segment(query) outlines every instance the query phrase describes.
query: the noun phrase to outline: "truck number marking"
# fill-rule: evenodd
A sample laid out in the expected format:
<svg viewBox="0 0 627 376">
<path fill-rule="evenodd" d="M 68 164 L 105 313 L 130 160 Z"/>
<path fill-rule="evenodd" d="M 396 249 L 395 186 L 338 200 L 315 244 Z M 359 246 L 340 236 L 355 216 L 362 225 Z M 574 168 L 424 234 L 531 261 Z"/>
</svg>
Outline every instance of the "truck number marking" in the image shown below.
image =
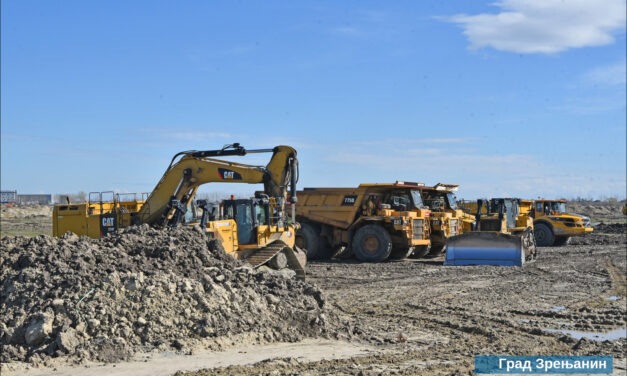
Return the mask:
<svg viewBox="0 0 627 376">
<path fill-rule="evenodd" d="M 348 195 L 344 197 L 341 205 L 344 206 L 353 206 L 356 202 L 357 196 L 355 195 Z"/>
</svg>

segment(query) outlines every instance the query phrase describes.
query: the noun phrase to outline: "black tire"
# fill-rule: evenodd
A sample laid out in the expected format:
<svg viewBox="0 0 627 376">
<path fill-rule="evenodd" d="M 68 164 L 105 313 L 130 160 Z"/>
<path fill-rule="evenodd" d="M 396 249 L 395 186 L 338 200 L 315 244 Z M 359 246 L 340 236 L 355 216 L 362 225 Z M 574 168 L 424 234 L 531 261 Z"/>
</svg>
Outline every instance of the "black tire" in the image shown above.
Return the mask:
<svg viewBox="0 0 627 376">
<path fill-rule="evenodd" d="M 566 236 L 564 237 L 557 237 L 555 240 L 554 244 L 557 246 L 563 246 L 568 245 L 570 238 L 571 237 Z"/>
<path fill-rule="evenodd" d="M 320 258 L 320 238 L 318 234 L 319 233 L 314 226 L 308 223 L 300 223 L 301 228 L 297 231 L 296 238 L 296 245 L 302 249 L 306 250 L 307 254 L 307 260 L 314 260 Z"/>
<path fill-rule="evenodd" d="M 389 258 L 392 248 L 392 242 L 391 237 L 387 230 L 380 226 L 375 224 L 371 224 L 359 228 L 354 235 L 351 243 L 354 254 L 358 260 L 366 262 L 380 262 Z"/>
<path fill-rule="evenodd" d="M 432 243 L 430 250 L 428 254 L 429 257 L 435 257 L 439 256 L 444 253 L 445 253 L 446 247 L 446 245 L 433 245 Z"/>
<path fill-rule="evenodd" d="M 534 226 L 534 234 L 537 246 L 553 246 L 555 241 L 555 237 L 551 229 L 546 224 L 540 223 Z"/>
<path fill-rule="evenodd" d="M 424 246 L 419 246 L 415 247 L 414 251 L 409 257 L 413 259 L 423 258 L 424 256 L 428 254 L 430 250 L 430 246 L 426 245 L 422 245 Z"/>
<path fill-rule="evenodd" d="M 414 253 L 414 247 L 406 247 L 402 248 L 393 248 L 393 249 L 390 255 L 389 259 L 399 260 L 407 258 L 412 254 Z"/>
</svg>

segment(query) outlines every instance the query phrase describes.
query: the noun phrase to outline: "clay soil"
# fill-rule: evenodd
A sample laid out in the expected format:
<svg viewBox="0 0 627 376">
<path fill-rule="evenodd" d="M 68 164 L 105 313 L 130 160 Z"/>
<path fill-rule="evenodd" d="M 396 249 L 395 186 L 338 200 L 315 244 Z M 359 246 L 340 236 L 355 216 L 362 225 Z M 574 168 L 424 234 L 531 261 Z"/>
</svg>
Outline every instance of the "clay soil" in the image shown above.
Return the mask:
<svg viewBox="0 0 627 376">
<path fill-rule="evenodd" d="M 332 337 L 308 342 L 289 344 L 279 350 L 266 351 L 263 345 L 256 346 L 232 344 L 221 361 L 201 362 L 196 358 L 203 350 L 193 351 L 168 358 L 169 368 L 161 367 L 148 358 L 143 367 L 138 362 L 123 372 L 126 362 L 105 366 L 98 364 L 74 366 L 60 373 L 56 373 L 54 362 L 32 369 L 11 365 L 9 374 L 69 374 L 79 375 L 102 374 L 138 374 L 142 368 L 152 374 L 171 374 L 177 369 L 188 371 L 176 374 L 190 376 L 243 374 L 248 375 L 316 374 L 341 375 L 418 374 L 427 375 L 473 374 L 474 355 L 614 355 L 614 374 L 625 374 L 627 271 L 627 238 L 624 225 L 606 228 L 590 237 L 576 239 L 568 246 L 539 248 L 538 259 L 522 268 L 487 266 L 455 267 L 442 266 L 442 258 L 369 264 L 346 260 L 309 263 L 307 267 L 308 281 L 323 291 L 331 318 Z M 189 368 L 192 360 L 199 365 Z M 582 332 L 589 338 L 579 338 Z"/>
<path fill-rule="evenodd" d="M 538 260 L 521 268 L 481 266 L 465 267 L 444 267 L 441 259 L 368 264 L 345 262 L 320 262 L 308 264 L 309 278 L 327 293 L 328 301 L 346 316 L 346 320 L 355 320 L 363 331 L 371 335 L 368 341 L 378 347 L 375 353 L 337 360 L 302 363 L 288 359 L 262 362 L 249 366 L 237 366 L 185 374 L 191 376 L 222 374 L 349 374 L 424 374 L 428 375 L 471 374 L 474 368 L 473 355 L 611 355 L 615 357 L 615 373 L 624 374 L 626 307 L 626 252 L 624 235 L 610 235 L 619 245 L 571 245 L 562 247 L 540 248 Z M 578 339 L 555 330 L 569 330 L 599 334 L 610 332 L 621 338 L 612 340 Z"/>
</svg>

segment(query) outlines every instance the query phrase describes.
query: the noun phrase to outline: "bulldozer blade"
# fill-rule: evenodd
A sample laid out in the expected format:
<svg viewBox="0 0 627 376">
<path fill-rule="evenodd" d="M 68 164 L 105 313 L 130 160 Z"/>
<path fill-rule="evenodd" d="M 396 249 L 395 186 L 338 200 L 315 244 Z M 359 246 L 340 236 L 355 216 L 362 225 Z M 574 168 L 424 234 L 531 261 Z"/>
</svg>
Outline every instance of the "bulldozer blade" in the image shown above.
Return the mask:
<svg viewBox="0 0 627 376">
<path fill-rule="evenodd" d="M 526 253 L 523 244 L 523 237 L 520 235 L 512 235 L 494 232 L 469 232 L 456 236 L 450 237 L 447 242 L 447 250 L 444 265 L 490 265 L 513 266 L 521 266 L 525 263 Z"/>
</svg>

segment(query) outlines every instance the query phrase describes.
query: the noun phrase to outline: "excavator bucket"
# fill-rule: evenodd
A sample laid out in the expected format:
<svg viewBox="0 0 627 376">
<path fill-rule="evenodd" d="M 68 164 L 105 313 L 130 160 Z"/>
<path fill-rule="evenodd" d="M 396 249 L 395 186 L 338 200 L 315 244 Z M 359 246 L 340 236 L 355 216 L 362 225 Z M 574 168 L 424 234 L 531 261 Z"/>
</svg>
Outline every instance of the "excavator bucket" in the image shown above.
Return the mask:
<svg viewBox="0 0 627 376">
<path fill-rule="evenodd" d="M 526 249 L 523 235 L 512 235 L 495 232 L 469 232 L 456 236 L 450 237 L 447 242 L 446 258 L 443 265 L 491 265 L 514 266 L 522 266 L 526 258 L 526 254 L 530 251 Z"/>
</svg>

